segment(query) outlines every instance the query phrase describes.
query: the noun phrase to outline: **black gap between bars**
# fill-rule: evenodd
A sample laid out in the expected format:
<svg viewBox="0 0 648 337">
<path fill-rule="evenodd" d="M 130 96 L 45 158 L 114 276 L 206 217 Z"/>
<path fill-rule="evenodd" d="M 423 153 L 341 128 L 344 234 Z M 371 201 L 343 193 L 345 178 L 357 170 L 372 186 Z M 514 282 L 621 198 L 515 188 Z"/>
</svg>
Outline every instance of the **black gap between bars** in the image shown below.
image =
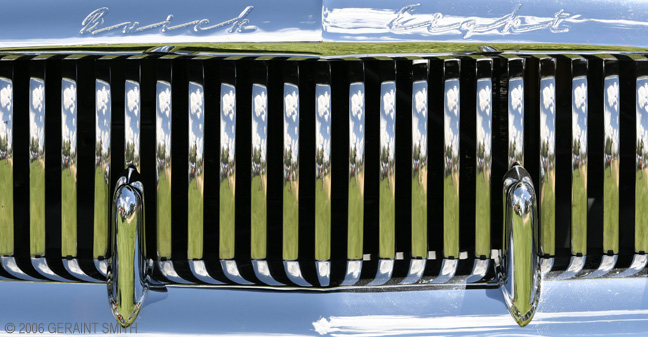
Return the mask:
<svg viewBox="0 0 648 337">
<path fill-rule="evenodd" d="M 508 62 L 506 58 L 498 57 L 493 59 L 493 70 L 492 123 L 492 130 L 493 134 L 492 151 L 491 208 L 491 249 L 502 249 L 502 231 L 503 215 L 502 211 L 504 206 L 503 201 L 502 178 L 508 170 L 508 107 L 509 83 Z"/>
<path fill-rule="evenodd" d="M 476 105 L 476 63 L 475 59 L 469 58 L 461 58 L 460 83 L 460 177 L 460 238 L 460 247 L 461 251 L 467 251 L 470 261 L 475 254 L 475 245 L 476 235 L 475 228 L 476 182 L 475 178 L 476 170 L 476 116 L 477 112 Z"/>
<path fill-rule="evenodd" d="M 603 116 L 604 92 L 603 62 L 600 58 L 592 56 L 588 56 L 589 67 L 588 76 L 588 172 L 588 222 L 587 247 L 588 259 L 593 256 L 600 256 L 602 251 L 603 235 L 603 164 L 604 120 Z"/>
</svg>

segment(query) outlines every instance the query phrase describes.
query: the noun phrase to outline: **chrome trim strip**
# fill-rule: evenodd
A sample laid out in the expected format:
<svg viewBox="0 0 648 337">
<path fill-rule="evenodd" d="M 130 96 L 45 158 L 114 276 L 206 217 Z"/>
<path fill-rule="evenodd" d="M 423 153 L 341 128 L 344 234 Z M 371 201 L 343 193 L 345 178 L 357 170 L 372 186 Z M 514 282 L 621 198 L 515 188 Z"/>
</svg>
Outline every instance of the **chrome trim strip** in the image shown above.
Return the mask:
<svg viewBox="0 0 648 337">
<path fill-rule="evenodd" d="M 290 281 L 301 287 L 312 287 L 312 285 L 303 278 L 300 268 L 299 262 L 291 260 L 284 260 L 283 263 L 286 274 Z"/>
<path fill-rule="evenodd" d="M 219 255 L 221 259 L 229 259 L 234 257 L 235 213 L 236 167 L 235 155 L 236 149 L 236 89 L 233 85 L 222 83 L 220 90 L 220 116 L 219 177 L 219 230 L 220 234 L 219 243 Z M 257 219 L 253 219 L 252 228 L 254 228 L 254 224 Z"/>
<path fill-rule="evenodd" d="M 618 255 L 603 255 L 601 262 L 598 268 L 587 275 L 583 276 L 583 278 L 597 278 L 605 276 L 612 271 L 618 259 Z"/>
<path fill-rule="evenodd" d="M 145 241 L 140 239 L 145 237 L 144 208 L 144 188 L 135 169 L 129 167 L 117 181 L 112 202 L 112 214 L 111 245 L 112 246 L 106 282 L 109 302 L 112 313 L 118 323 L 125 327 L 129 326 L 135 321 L 150 287 L 151 277 L 153 269 L 153 260 L 146 258 Z"/>
<path fill-rule="evenodd" d="M 491 220 L 491 198 L 492 170 L 492 141 L 493 137 L 492 122 L 492 87 L 492 80 L 490 76 L 491 72 L 489 71 L 489 77 L 478 78 L 476 84 L 476 109 L 477 113 L 476 120 L 476 142 L 475 205 L 475 256 L 490 258 Z M 488 64 L 488 70 L 492 70 L 492 61 L 477 60 L 477 68 L 478 76 L 482 64 Z"/>
<path fill-rule="evenodd" d="M 45 257 L 33 257 L 32 255 L 31 260 L 32 265 L 37 272 L 44 277 L 50 280 L 57 282 L 69 282 L 71 281 L 58 275 L 52 271 L 48 265 Z"/>
<path fill-rule="evenodd" d="M 619 164 L 620 166 L 620 114 L 619 75 L 612 75 L 605 77 L 604 84 L 604 143 L 603 198 L 603 253 L 611 252 L 617 254 L 619 250 L 619 197 L 620 189 L 619 185 L 620 171 Z M 609 262 L 612 260 L 604 257 L 604 261 Z M 601 267 L 603 267 L 603 261 Z"/>
<path fill-rule="evenodd" d="M 223 272 L 228 279 L 235 283 L 242 285 L 252 285 L 254 284 L 243 278 L 240 274 L 237 266 L 237 262 L 233 260 L 221 260 L 220 261 Z"/>
<path fill-rule="evenodd" d="M 96 279 L 87 275 L 81 268 L 77 259 L 73 258 L 74 259 L 64 259 L 62 260 L 64 268 L 74 277 L 82 281 L 89 282 L 103 282 L 103 280 Z"/>
<path fill-rule="evenodd" d="M 30 181 L 30 248 L 30 255 L 33 257 L 45 256 L 45 84 L 43 79 L 39 78 L 31 77 L 30 82 L 29 107 L 30 129 L 30 167 L 29 171 Z"/>
<path fill-rule="evenodd" d="M 272 276 L 270 272 L 269 266 L 266 260 L 252 260 L 253 267 L 255 275 L 260 281 L 269 286 L 284 286 L 284 284 L 276 281 Z"/>
<path fill-rule="evenodd" d="M 206 268 L 205 262 L 202 260 L 189 260 L 188 263 L 194 277 L 207 284 L 220 285 L 224 284 L 224 283 L 214 279 L 210 275 Z"/>
<path fill-rule="evenodd" d="M 359 281 L 361 273 L 363 260 L 351 260 L 347 261 L 346 272 L 345 277 L 341 285 L 344 286 L 353 286 Z"/>
<path fill-rule="evenodd" d="M 431 281 L 431 283 L 436 284 L 441 284 L 448 283 L 452 279 L 453 279 L 456 273 L 459 259 L 457 258 L 449 259 L 444 257 L 442 264 L 440 272 L 438 276 Z"/>
<path fill-rule="evenodd" d="M 173 261 L 169 260 L 164 260 L 162 261 L 157 261 L 157 268 L 161 273 L 164 277 L 172 283 L 185 284 L 193 284 L 193 282 L 184 279 L 180 276 L 178 274 L 175 270 Z"/>
<path fill-rule="evenodd" d="M 203 220 L 204 210 L 204 136 L 205 128 L 204 91 L 203 86 L 199 83 L 193 82 L 189 82 L 188 87 L 188 109 L 189 113 L 188 118 L 188 173 L 187 208 L 188 212 L 187 216 L 188 230 L 188 260 L 203 259 L 204 224 Z"/>
<path fill-rule="evenodd" d="M 100 79 L 96 79 L 95 84 L 95 155 L 99 153 L 98 158 L 95 158 L 94 189 L 94 229 L 93 256 L 96 258 L 102 258 L 108 253 L 110 224 L 109 226 L 110 212 L 111 165 L 112 115 L 112 94 L 110 84 Z"/>
<path fill-rule="evenodd" d="M 283 256 L 284 264 L 293 268 L 299 268 L 299 263 L 286 264 L 285 262 L 297 260 L 299 253 L 299 189 L 299 139 L 300 135 L 299 128 L 300 114 L 299 89 L 296 84 L 284 83 L 283 88 L 283 106 L 284 110 L 283 119 L 283 152 L 282 169 L 283 183 L 282 187 L 283 195 L 283 232 Z M 286 269 L 289 276 L 301 275 L 301 273 L 290 272 Z"/>
<path fill-rule="evenodd" d="M 572 172 L 571 176 L 572 182 L 571 193 L 572 191 L 571 222 L 571 251 L 572 255 L 583 254 L 587 254 L 587 215 L 588 207 L 587 190 L 588 180 L 587 171 L 589 163 L 588 152 L 588 126 L 587 122 L 589 113 L 588 110 L 589 105 L 588 101 L 588 83 L 587 76 L 580 75 L 572 78 L 572 142 Z M 587 71 L 587 61 L 582 59 L 572 61 L 572 72 L 578 73 Z"/>
<path fill-rule="evenodd" d="M 125 138 L 125 159 L 124 157 L 125 167 L 132 165 L 136 168 L 138 172 L 141 170 L 140 152 L 141 118 L 141 108 L 140 85 L 138 82 L 127 80 L 125 82 Z"/>
<path fill-rule="evenodd" d="M 171 246 L 172 238 L 172 206 L 171 167 L 172 163 L 171 156 L 172 127 L 171 123 L 172 117 L 172 105 L 171 84 L 162 80 L 158 80 L 156 84 L 156 147 L 155 151 L 156 157 L 156 179 L 157 201 L 156 205 L 157 213 L 157 224 L 156 228 L 157 232 L 157 250 L 158 258 L 163 258 L 170 259 L 172 255 L 172 250 Z M 173 272 L 168 275 L 174 277 Z M 171 270 L 161 268 L 161 270 Z"/>
<path fill-rule="evenodd" d="M 489 268 L 490 264 L 490 259 L 475 259 L 471 275 L 468 276 L 465 281 L 467 283 L 474 283 L 478 282 L 482 280 L 486 274 Z"/>
<path fill-rule="evenodd" d="M 536 311 L 539 301 L 542 280 L 539 262 L 537 242 L 538 236 L 537 210 L 535 190 L 530 175 L 522 166 L 515 165 L 505 175 L 503 181 L 503 213 L 504 217 L 503 228 L 503 245 L 500 258 L 495 261 L 497 279 L 505 301 L 506 306 L 514 319 L 520 326 L 526 326 L 532 319 Z"/>
<path fill-rule="evenodd" d="M 635 253 L 648 252 L 648 207 L 647 203 L 648 199 L 648 176 L 645 175 L 646 169 L 646 161 L 648 158 L 648 76 L 639 76 L 636 81 L 636 154 L 635 200 Z M 646 64 L 648 60 L 642 59 L 640 64 Z"/>
<path fill-rule="evenodd" d="M 376 275 L 373 281 L 369 282 L 368 286 L 380 286 L 385 284 L 391 279 L 394 267 L 394 259 L 380 259 L 378 262 L 378 267 Z"/>
<path fill-rule="evenodd" d="M 77 257 L 77 146 L 77 88 L 75 79 L 62 78 L 61 87 L 61 200 L 61 252 L 63 257 Z"/>
<path fill-rule="evenodd" d="M 108 262 L 108 260 L 106 259 L 101 260 L 97 259 L 94 259 L 94 264 L 97 271 L 99 271 L 99 273 L 105 277 L 107 276 Z"/>
<path fill-rule="evenodd" d="M 319 283 L 321 287 L 327 287 L 330 285 L 331 263 L 330 261 L 315 261 L 317 273 Z"/>
<path fill-rule="evenodd" d="M 554 263 L 554 258 L 552 257 L 548 257 L 550 258 L 540 258 L 540 263 L 539 265 L 542 277 L 544 277 L 550 272 L 553 267 Z"/>
<path fill-rule="evenodd" d="M 21 270 L 17 264 L 15 257 L 11 256 L 0 256 L 0 259 L 3 269 L 12 276 L 20 280 L 29 281 L 43 281 L 40 279 L 34 278 Z"/>
<path fill-rule="evenodd" d="M 538 195 L 540 234 L 539 240 L 540 244 L 540 248 L 539 255 L 546 256 L 555 256 L 556 226 L 556 115 L 556 96 L 555 63 L 555 59 L 540 59 L 540 72 L 541 76 L 540 83 L 539 109 L 540 113 L 539 186 Z M 545 267 L 551 267 L 547 264 L 541 264 Z M 543 270 L 543 272 L 548 272 L 548 270 Z"/>
<path fill-rule="evenodd" d="M 0 193 L 0 211 L 0 255 L 12 255 L 14 252 L 14 195 L 13 191 L 14 181 L 14 176 L 13 171 L 14 167 L 13 144 L 13 109 L 14 105 L 13 94 L 13 83 L 11 79 L 0 76 L 0 141 L 0 160 L 0 175 L 4 187 Z"/>
<path fill-rule="evenodd" d="M 554 278 L 558 280 L 569 279 L 573 278 L 582 271 L 586 261 L 586 256 L 572 256 L 568 267 L 565 271 L 556 277 Z"/>
<path fill-rule="evenodd" d="M 395 256 L 395 225 L 396 221 L 395 214 L 395 160 L 396 138 L 395 130 L 396 122 L 396 86 L 395 81 L 387 81 L 381 83 L 380 116 L 380 149 L 379 186 L 378 190 L 379 202 L 379 256 L 380 258 L 378 272 L 374 281 L 378 285 L 387 276 L 391 277 L 391 272 L 393 268 L 393 260 Z"/>
<path fill-rule="evenodd" d="M 648 255 L 644 254 L 634 254 L 632 263 L 630 267 L 624 271 L 614 277 L 629 277 L 637 274 L 645 269 L 646 265 L 648 265 Z"/>
<path fill-rule="evenodd" d="M 404 285 L 416 283 L 420 281 L 423 275 L 427 261 L 427 260 L 423 258 L 421 259 L 411 259 L 408 274 L 401 282 L 400 284 Z"/>
<path fill-rule="evenodd" d="M 251 196 L 251 255 L 252 259 L 265 259 L 267 255 L 267 154 L 267 149 L 268 139 L 267 135 L 268 117 L 268 98 L 266 86 L 259 84 L 253 84 L 252 89 L 252 149 Z M 225 256 L 233 258 L 234 234 L 231 235 L 232 243 L 227 243 L 222 240 L 224 234 L 222 224 L 221 226 L 221 247 L 225 244 L 231 245 L 231 252 L 224 255 L 223 248 L 221 248 L 221 259 Z M 232 222 L 231 230 L 233 231 L 234 227 Z"/>
<path fill-rule="evenodd" d="M 331 153 L 331 126 L 332 122 L 331 105 L 331 87 L 327 84 L 316 84 L 315 92 L 316 98 L 316 115 L 315 128 L 316 132 L 315 153 L 315 257 L 318 271 L 320 270 L 319 266 L 327 265 L 323 262 L 331 258 L 331 204 L 332 172 Z M 329 272 L 323 274 L 318 272 L 318 275 L 327 279 L 326 284 L 328 285 Z M 320 285 L 322 281 L 320 278 Z"/>
<path fill-rule="evenodd" d="M 443 237 L 444 257 L 451 260 L 459 257 L 459 216 L 460 206 L 459 197 L 460 172 L 459 168 L 460 162 L 460 85 L 458 77 L 445 79 L 444 86 L 444 120 L 443 124 L 444 130 L 444 165 L 443 170 L 444 174 L 443 191 Z M 452 265 L 452 262 L 444 260 L 444 264 Z M 447 66 L 449 62 L 445 62 Z M 450 153 L 447 149 L 451 149 Z"/>
</svg>

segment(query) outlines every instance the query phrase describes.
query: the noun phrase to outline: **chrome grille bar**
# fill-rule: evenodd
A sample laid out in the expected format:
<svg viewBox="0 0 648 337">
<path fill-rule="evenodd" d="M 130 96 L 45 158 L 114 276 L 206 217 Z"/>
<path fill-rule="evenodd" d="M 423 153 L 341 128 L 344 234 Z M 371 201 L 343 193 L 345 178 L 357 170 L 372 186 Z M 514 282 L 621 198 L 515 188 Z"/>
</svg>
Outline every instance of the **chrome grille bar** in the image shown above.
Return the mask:
<svg viewBox="0 0 648 337">
<path fill-rule="evenodd" d="M 108 252 L 109 238 L 109 228 L 111 171 L 112 167 L 111 163 L 112 117 L 112 95 L 110 81 L 110 69 L 105 60 L 96 63 L 95 98 L 95 138 L 94 193 L 94 229 L 93 256 L 96 260 L 105 258 Z"/>
<path fill-rule="evenodd" d="M 13 168 L 14 170 L 13 141 L 13 79 L 13 70 L 9 62 L 1 62 L 0 87 L 0 205 L 4 205 L 0 209 L 0 255 L 7 256 L 14 254 L 14 195 L 13 191 L 14 179 Z"/>
<path fill-rule="evenodd" d="M 516 161 L 518 163 L 524 167 L 524 81 L 523 77 L 524 71 L 524 58 L 509 58 L 508 69 L 509 82 L 508 93 L 508 152 L 509 162 L 508 167 L 511 168 Z"/>
<path fill-rule="evenodd" d="M 555 185 L 556 181 L 556 95 L 555 62 L 553 58 L 548 57 L 540 59 L 539 67 L 540 77 L 540 152 L 539 185 L 540 231 L 540 254 L 546 258 L 551 257 L 555 255 L 555 245 L 556 237 L 555 233 L 556 219 Z"/>
<path fill-rule="evenodd" d="M 646 176 L 646 159 L 648 159 L 648 59 L 644 58 L 637 60 L 637 69 L 638 77 L 636 81 L 636 155 L 635 202 L 635 253 L 642 254 L 648 253 L 648 176 Z"/>
<path fill-rule="evenodd" d="M 61 202 L 62 206 L 61 213 L 61 239 L 62 257 L 77 257 L 77 142 L 77 95 L 76 76 L 72 78 L 63 77 L 61 91 L 61 130 L 62 134 L 61 151 L 62 155 L 61 176 Z"/>
<path fill-rule="evenodd" d="M 492 78 L 492 60 L 488 59 L 479 59 L 476 68 L 477 75 L 476 92 L 476 109 L 477 113 L 476 124 L 477 145 L 476 146 L 475 211 L 475 256 L 489 258 L 490 254 L 491 208 L 490 196 L 492 179 L 491 178 L 493 133 L 492 124 L 493 119 L 492 104 L 493 91 Z"/>
</svg>

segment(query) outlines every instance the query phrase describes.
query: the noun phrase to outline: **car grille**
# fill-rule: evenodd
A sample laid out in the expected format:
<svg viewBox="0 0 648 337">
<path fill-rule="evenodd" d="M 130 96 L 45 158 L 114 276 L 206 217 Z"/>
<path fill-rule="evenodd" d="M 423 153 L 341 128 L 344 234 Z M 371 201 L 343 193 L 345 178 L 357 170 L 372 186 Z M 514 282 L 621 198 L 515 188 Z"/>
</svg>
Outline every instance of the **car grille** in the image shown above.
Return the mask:
<svg viewBox="0 0 648 337">
<path fill-rule="evenodd" d="M 539 253 L 555 277 L 582 277 L 601 271 L 602 262 L 614 257 L 611 267 L 622 272 L 647 250 L 645 147 L 648 135 L 648 62 L 640 55 L 475 55 L 456 57 L 283 58 L 269 57 L 173 56 L 152 54 L 140 56 L 55 55 L 51 56 L 10 55 L 0 59 L 0 108 L 4 124 L 0 126 L 0 244 L 4 269 L 0 273 L 6 278 L 92 281 L 104 279 L 102 265 L 110 250 L 110 206 L 112 192 L 120 171 L 128 165 L 140 171 L 145 192 L 146 255 L 156 261 L 155 279 L 162 282 L 317 287 L 402 285 L 440 283 L 495 284 L 491 263 L 503 243 L 501 178 L 515 162 L 524 166 L 531 175 L 538 194 L 540 234 Z M 34 264 L 44 261 L 52 274 L 45 274 Z"/>
</svg>

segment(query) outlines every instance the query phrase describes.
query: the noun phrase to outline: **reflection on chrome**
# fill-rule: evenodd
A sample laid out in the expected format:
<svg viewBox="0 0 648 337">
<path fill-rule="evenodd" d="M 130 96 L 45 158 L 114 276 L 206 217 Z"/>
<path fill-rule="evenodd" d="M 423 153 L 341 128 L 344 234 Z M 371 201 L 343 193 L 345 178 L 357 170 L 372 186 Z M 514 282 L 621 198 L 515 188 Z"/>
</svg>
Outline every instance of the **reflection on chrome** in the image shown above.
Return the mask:
<svg viewBox="0 0 648 337">
<path fill-rule="evenodd" d="M 332 119 L 331 108 L 331 90 L 330 85 L 317 84 L 315 89 L 316 101 L 316 119 L 315 130 L 316 130 L 315 159 L 315 255 L 318 265 L 322 265 L 320 261 L 330 260 L 331 255 L 331 176 L 331 123 Z"/>
<path fill-rule="evenodd" d="M 516 161 L 523 166 L 524 160 L 524 149 L 523 145 L 524 139 L 524 88 L 523 79 L 519 77 L 509 79 L 508 115 L 508 145 L 509 167 L 510 169 Z"/>
<path fill-rule="evenodd" d="M 3 184 L 7 186 L 13 186 L 13 84 L 11 80 L 0 76 L 0 177 L 2 177 Z M 0 193 L 0 208 L 0 255 L 8 256 L 14 254 L 14 239 L 13 188 L 5 188 Z"/>
<path fill-rule="evenodd" d="M 283 261 L 285 270 L 289 280 L 297 285 L 301 287 L 312 287 L 312 285 L 305 280 L 301 272 L 300 265 L 298 261 L 288 260 Z"/>
<path fill-rule="evenodd" d="M 20 280 L 29 281 L 41 281 L 41 280 L 33 277 L 21 270 L 17 264 L 15 257 L 11 256 L 0 256 L 0 259 L 3 269 L 12 276 Z"/>
<path fill-rule="evenodd" d="M 572 188 L 571 247 L 571 251 L 573 255 L 581 254 L 583 255 L 587 254 L 587 211 L 588 202 L 587 195 L 588 139 L 587 135 L 588 103 L 588 85 L 586 76 L 579 76 L 572 79 Z"/>
<path fill-rule="evenodd" d="M 52 281 L 59 282 L 71 282 L 68 280 L 60 276 L 53 272 L 49 266 L 45 257 L 37 257 L 31 256 L 31 263 L 34 268 L 39 274 Z"/>
<path fill-rule="evenodd" d="M 203 222 L 204 200 L 204 164 L 203 160 L 204 156 L 204 127 L 205 123 L 204 102 L 204 93 L 202 85 L 194 82 L 189 82 L 188 151 L 188 221 L 188 260 L 203 259 Z"/>
<path fill-rule="evenodd" d="M 352 285 L 356 283 L 359 277 L 362 266 L 363 244 L 364 206 L 364 193 L 365 127 L 365 92 L 364 83 L 360 82 L 355 82 L 350 84 L 349 91 L 349 173 L 348 196 L 348 235 L 347 258 L 354 261 L 348 261 L 346 275 L 343 285 Z"/>
<path fill-rule="evenodd" d="M 267 239 L 267 134 L 267 125 L 268 121 L 267 110 L 267 88 L 259 84 L 254 84 L 252 90 L 252 136 L 251 199 L 251 234 L 252 240 L 251 255 L 252 259 L 265 259 L 267 253 L 266 249 Z M 234 252 L 233 250 L 234 242 L 229 243 L 224 241 L 223 235 L 228 233 L 223 230 L 223 226 L 221 222 L 221 258 L 234 258 Z M 231 238 L 233 239 L 234 226 L 232 222 L 231 233 Z M 225 252 L 223 247 L 224 243 L 228 245 L 229 249 Z"/>
<path fill-rule="evenodd" d="M 643 173 L 646 172 L 646 164 L 645 160 L 648 159 L 648 119 L 648 76 L 642 76 L 637 79 L 636 112 L 636 119 L 637 123 L 636 130 L 636 146 L 635 211 L 635 252 L 648 252 L 648 177 Z"/>
<path fill-rule="evenodd" d="M 427 81 L 423 80 L 413 82 L 412 87 L 412 183 L 412 204 L 411 208 L 412 220 L 412 257 L 425 258 L 427 255 L 427 219 L 428 215 L 427 210 L 428 164 L 428 151 L 427 147 L 428 135 L 428 88 Z M 427 63 L 426 63 L 425 71 L 427 75 Z M 412 267 L 414 267 L 414 262 L 412 262 Z"/>
<path fill-rule="evenodd" d="M 504 208 L 503 239 L 503 245 L 500 256 L 495 262 L 497 278 L 507 307 L 515 320 L 520 326 L 526 326 L 534 316 L 539 300 L 541 285 L 541 277 L 537 252 L 537 241 L 538 236 L 536 198 L 535 190 L 531 178 L 526 170 L 518 164 L 507 172 L 503 180 L 503 204 Z"/>
<path fill-rule="evenodd" d="M 241 276 L 239 271 L 235 260 L 225 260 L 221 259 L 221 267 L 226 277 L 231 281 L 238 284 L 243 285 L 252 285 L 252 283 L 248 281 Z"/>
<path fill-rule="evenodd" d="M 586 260 L 586 256 L 572 256 L 570 260 L 570 264 L 566 270 L 555 278 L 556 280 L 565 279 L 569 279 L 574 278 L 577 274 L 581 272 L 585 264 Z"/>
<path fill-rule="evenodd" d="M 236 163 L 235 158 L 236 145 L 235 140 L 236 132 L 236 94 L 235 87 L 231 85 L 222 83 L 220 93 L 220 144 L 219 148 L 220 152 L 219 168 L 220 182 L 220 202 L 219 206 L 220 228 L 220 259 L 230 259 L 234 257 L 235 208 Z M 257 219 L 253 218 L 252 227 Z"/>
<path fill-rule="evenodd" d="M 383 258 L 378 261 L 378 269 L 375 277 L 373 281 L 368 284 L 368 286 L 378 286 L 383 285 L 388 282 L 391 278 L 394 267 L 394 259 L 387 259 Z"/>
<path fill-rule="evenodd" d="M 30 252 L 31 256 L 43 256 L 45 253 L 45 145 L 45 94 L 44 79 L 31 77 L 30 80 L 29 103 L 30 135 L 29 145 L 30 207 Z"/>
<path fill-rule="evenodd" d="M 299 227 L 299 130 L 299 91 L 297 86 L 289 83 L 284 83 L 284 102 L 283 135 L 284 142 L 283 151 L 283 248 L 283 260 L 294 260 L 298 259 Z"/>
<path fill-rule="evenodd" d="M 444 165 L 443 169 L 444 175 L 443 191 L 444 195 L 443 199 L 444 247 L 444 257 L 449 258 L 458 258 L 459 254 L 459 158 L 460 99 L 460 86 L 458 78 L 445 79 L 444 110 Z"/>
<path fill-rule="evenodd" d="M 107 275 L 107 288 L 110 307 L 115 318 L 122 326 L 127 327 L 135 321 L 146 295 L 149 290 L 152 271 L 152 261 L 145 256 L 144 243 L 141 239 L 145 237 L 144 210 L 144 189 L 134 168 L 128 168 L 118 180 L 115 189 L 112 201 L 111 221 L 113 221 L 111 233 L 111 253 Z"/>
<path fill-rule="evenodd" d="M 63 78 L 61 89 L 61 130 L 62 134 L 61 151 L 62 155 L 61 160 L 61 201 L 62 205 L 61 210 L 61 248 L 63 257 L 75 257 L 77 254 L 77 122 L 77 89 L 75 80 Z"/>
<path fill-rule="evenodd" d="M 95 140 L 94 205 L 94 232 L 93 255 L 94 259 L 105 257 L 108 251 L 109 239 L 109 225 L 110 211 L 109 207 L 110 199 L 111 173 L 111 125 L 112 113 L 111 115 L 112 102 L 111 89 L 109 84 L 101 80 L 96 80 L 95 89 Z"/>
<path fill-rule="evenodd" d="M 171 119 L 172 115 L 171 86 L 168 82 L 161 81 L 157 81 L 156 90 L 156 155 L 155 159 L 156 171 L 157 209 L 157 253 L 159 258 L 170 259 L 172 253 L 171 242 L 172 238 L 171 229 L 172 228 L 171 213 L 172 206 L 171 201 Z"/>
<path fill-rule="evenodd" d="M 174 267 L 173 261 L 169 260 L 163 260 L 161 261 L 157 261 L 157 268 L 164 277 L 172 283 L 186 284 L 190 284 L 194 283 L 186 280 L 179 276 Z"/>
<path fill-rule="evenodd" d="M 399 284 L 413 284 L 418 282 L 421 278 L 425 269 L 426 264 L 427 260 L 423 258 L 419 259 L 411 259 L 408 274 L 404 280 Z"/>
<path fill-rule="evenodd" d="M 212 278 L 207 270 L 204 260 L 189 260 L 188 263 L 193 275 L 199 280 L 205 283 L 218 285 L 223 283 Z"/>
<path fill-rule="evenodd" d="M 395 159 L 396 135 L 395 136 L 396 87 L 395 82 L 390 81 L 381 83 L 380 118 L 380 146 L 379 191 L 380 206 L 379 215 L 379 257 L 382 259 L 393 259 L 395 255 Z M 386 266 L 390 263 L 381 261 L 380 264 Z M 379 267 L 378 274 L 383 274 Z M 391 264 L 393 267 L 393 260 Z"/>
<path fill-rule="evenodd" d="M 130 80 L 126 80 L 125 87 L 125 160 L 125 166 L 127 167 L 132 165 L 139 171 L 141 170 L 140 165 L 140 122 L 141 118 L 140 87 L 139 83 Z"/>
<path fill-rule="evenodd" d="M 272 276 L 270 272 L 268 261 L 259 259 L 260 260 L 253 260 L 252 262 L 255 275 L 260 281 L 267 285 L 272 286 L 280 286 L 285 285 L 281 283 L 276 281 Z"/>
<path fill-rule="evenodd" d="M 490 259 L 475 259 L 473 267 L 471 274 L 466 279 L 466 283 L 473 283 L 478 282 L 482 280 L 486 274 L 489 268 L 490 264 Z"/>
<path fill-rule="evenodd" d="M 318 279 L 320 286 L 324 287 L 328 287 L 330 283 L 331 264 L 330 261 L 316 261 L 316 267 Z"/>
<path fill-rule="evenodd" d="M 648 264 L 648 255 L 644 254 L 635 254 L 632 263 L 630 267 L 624 271 L 615 276 L 618 277 L 629 277 L 637 274 L 643 270 Z"/>
<path fill-rule="evenodd" d="M 542 78 L 540 84 L 540 161 L 539 200 L 541 229 L 540 242 L 540 254 L 553 256 L 555 253 L 555 225 L 556 221 L 555 216 L 555 188 L 556 176 L 555 165 L 556 159 L 555 152 L 556 138 L 555 134 L 556 130 L 555 96 L 555 78 L 552 76 Z"/>
<path fill-rule="evenodd" d="M 439 284 L 443 284 L 448 282 L 455 276 L 458 265 L 458 258 L 449 259 L 445 258 L 442 263 L 441 269 L 439 274 L 431 283 Z"/>
<path fill-rule="evenodd" d="M 87 275 L 81 268 L 77 259 L 73 258 L 74 259 L 63 259 L 63 265 L 67 272 L 76 278 L 83 281 L 88 282 L 101 282 L 101 280 L 96 279 Z"/>
<path fill-rule="evenodd" d="M 490 200 L 491 182 L 492 150 L 492 81 L 490 77 L 488 78 L 481 78 L 477 80 L 476 117 L 476 172 L 475 185 L 476 189 L 475 200 L 475 222 L 476 230 L 475 257 L 490 257 L 491 206 Z"/>
<path fill-rule="evenodd" d="M 589 274 L 583 277 L 586 278 L 596 278 L 606 276 L 613 269 L 616 264 L 618 257 L 617 255 L 603 255 L 601 262 L 598 268 Z"/>
<path fill-rule="evenodd" d="M 603 183 L 604 187 L 603 204 L 603 251 L 606 253 L 611 252 L 617 255 L 619 248 L 619 180 L 620 176 L 619 161 L 619 149 L 620 139 L 619 128 L 620 124 L 619 117 L 619 79 L 617 75 L 614 75 L 605 77 L 604 86 L 604 129 L 605 133 L 604 144 L 604 166 Z"/>
</svg>

